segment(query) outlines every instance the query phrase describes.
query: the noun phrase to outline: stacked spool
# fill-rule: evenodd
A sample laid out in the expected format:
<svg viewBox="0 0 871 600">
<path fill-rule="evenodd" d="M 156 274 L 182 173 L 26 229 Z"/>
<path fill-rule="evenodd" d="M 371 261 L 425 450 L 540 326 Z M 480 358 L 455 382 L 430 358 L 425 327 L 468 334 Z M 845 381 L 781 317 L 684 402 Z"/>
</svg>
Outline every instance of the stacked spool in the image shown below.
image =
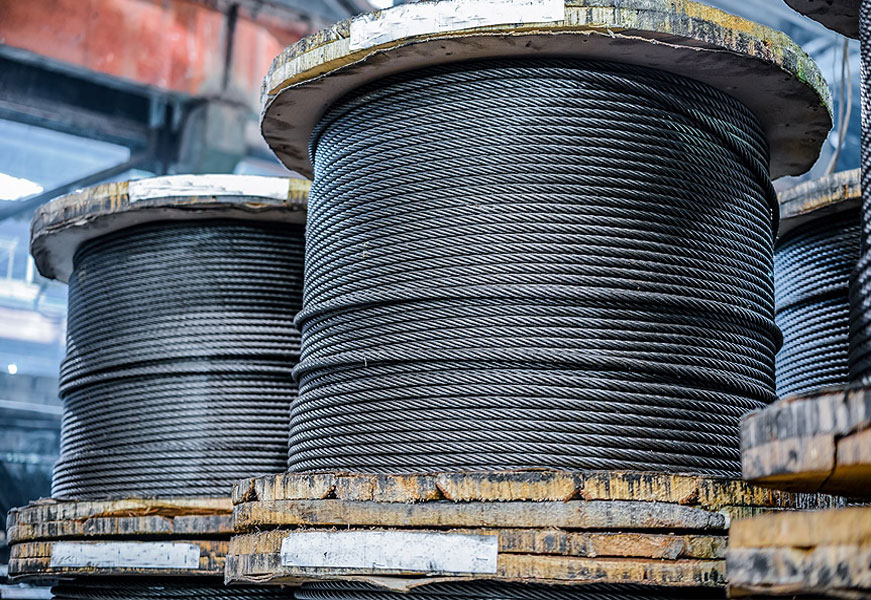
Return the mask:
<svg viewBox="0 0 871 600">
<path fill-rule="evenodd" d="M 9 512 L 10 577 L 56 581 L 54 597 L 74 599 L 161 599 L 270 600 L 279 596 L 274 590 L 250 586 L 229 590 L 221 582 L 232 525 L 230 494 L 234 480 L 254 472 L 265 474 L 286 469 L 289 409 L 298 391 L 291 375 L 299 353 L 299 334 L 291 322 L 301 303 L 305 208 L 309 182 L 283 178 L 219 175 L 162 177 L 101 185 L 57 199 L 37 210 L 32 227 L 31 252 L 42 275 L 70 283 L 67 355 L 61 367 L 60 392 L 64 406 L 60 456 L 53 475 L 52 497 Z"/>
<path fill-rule="evenodd" d="M 798 186 L 781 196 L 781 233 L 775 261 L 778 299 L 785 307 L 779 317 L 793 323 L 784 329 L 784 346 L 777 359 L 784 364 L 778 375 L 778 391 L 783 387 L 785 397 L 769 407 L 744 417 L 741 428 L 743 477 L 751 483 L 781 490 L 810 493 L 823 492 L 864 500 L 871 500 L 871 397 L 864 388 L 851 385 L 849 363 L 851 344 L 850 281 L 860 252 L 860 175 L 857 169 Z M 736 522 L 730 529 L 727 574 L 732 595 L 794 596 L 799 593 L 841 598 L 871 593 L 871 509 L 865 505 L 847 508 L 762 516 Z M 790 312 L 802 312 L 796 319 Z"/>
<path fill-rule="evenodd" d="M 831 504 L 831 498 L 768 492 L 740 483 L 739 416 L 774 401 L 774 359 L 781 340 L 774 322 L 773 248 L 778 206 L 769 177 L 803 172 L 812 164 L 831 125 L 827 89 L 816 67 L 787 37 L 700 4 L 651 0 L 494 3 L 486 11 L 445 0 L 400 6 L 350 20 L 290 47 L 276 59 L 264 84 L 262 132 L 282 163 L 313 178 L 307 221 L 305 292 L 297 323 L 301 330 L 300 394 L 291 411 L 289 473 L 243 481 L 233 490 L 235 536 L 228 555 L 226 581 L 303 584 L 294 594 L 301 600 L 428 598 L 722 598 L 725 532 L 732 516 Z"/>
<path fill-rule="evenodd" d="M 859 0 L 836 0 L 829 2 L 786 0 L 795 9 L 846 36 L 859 38 L 862 52 L 862 150 L 861 187 L 858 172 L 845 173 L 806 186 L 788 195 L 781 207 L 786 223 L 833 223 L 833 211 L 857 231 L 855 239 L 825 260 L 819 246 L 791 257 L 797 270 L 806 270 L 800 284 L 808 288 L 825 281 L 837 282 L 826 306 L 822 302 L 806 307 L 806 324 L 796 328 L 791 349 L 784 348 L 791 370 L 787 398 L 744 419 L 741 426 L 743 477 L 752 483 L 785 490 L 839 493 L 866 503 L 871 499 L 871 371 L 869 323 L 871 296 L 869 261 L 871 210 L 866 192 L 871 186 L 871 143 L 869 139 L 867 62 L 871 59 L 871 3 Z M 735 523 L 731 529 L 727 568 L 732 595 L 763 594 L 773 596 L 866 597 L 871 594 L 871 511 L 866 505 L 845 509 L 786 515 L 770 515 Z M 844 270 L 851 270 L 849 296 L 844 298 Z M 819 359 L 798 363 L 816 347 Z M 840 245 L 832 236 L 824 243 L 831 252 Z M 846 301 L 849 309 L 847 322 L 843 319 Z"/>
</svg>

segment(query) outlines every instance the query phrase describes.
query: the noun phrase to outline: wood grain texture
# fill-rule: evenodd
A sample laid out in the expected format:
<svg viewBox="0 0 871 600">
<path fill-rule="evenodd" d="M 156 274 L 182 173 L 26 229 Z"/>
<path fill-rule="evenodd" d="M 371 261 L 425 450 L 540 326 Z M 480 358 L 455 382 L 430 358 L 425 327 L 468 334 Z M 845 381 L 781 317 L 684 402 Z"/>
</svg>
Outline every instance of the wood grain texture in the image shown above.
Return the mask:
<svg viewBox="0 0 871 600">
<path fill-rule="evenodd" d="M 787 398 L 745 417 L 741 424 L 743 477 L 755 484 L 799 492 L 822 492 L 861 498 L 871 498 L 871 389 L 861 388 L 852 390 L 831 390 L 808 396 Z"/>
<path fill-rule="evenodd" d="M 147 499 L 127 499 L 100 501 L 59 501 L 46 499 L 33 502 L 24 507 L 12 509 L 7 516 L 7 536 L 10 544 L 28 541 L 64 539 L 68 538 L 153 536 L 228 535 L 232 532 L 231 503 L 229 498 L 193 498 Z"/>
<path fill-rule="evenodd" d="M 124 575 L 179 576 L 219 576 L 223 574 L 229 544 L 229 540 L 205 540 L 186 539 L 177 541 L 193 544 L 200 547 L 199 567 L 195 569 L 108 567 L 54 567 L 50 565 L 52 549 L 56 542 L 50 541 L 25 542 L 12 545 L 10 549 L 9 576 L 17 580 L 38 579 L 62 575 L 72 576 L 87 575 L 114 576 Z M 89 541 L 85 543 L 98 545 L 104 542 L 96 541 Z"/>
<path fill-rule="evenodd" d="M 834 510 L 770 514 L 747 520 L 737 521 L 731 526 L 727 556 L 727 570 L 730 588 L 734 596 L 757 594 L 779 595 L 818 594 L 827 597 L 871 597 L 871 506 L 856 506 Z"/>
</svg>

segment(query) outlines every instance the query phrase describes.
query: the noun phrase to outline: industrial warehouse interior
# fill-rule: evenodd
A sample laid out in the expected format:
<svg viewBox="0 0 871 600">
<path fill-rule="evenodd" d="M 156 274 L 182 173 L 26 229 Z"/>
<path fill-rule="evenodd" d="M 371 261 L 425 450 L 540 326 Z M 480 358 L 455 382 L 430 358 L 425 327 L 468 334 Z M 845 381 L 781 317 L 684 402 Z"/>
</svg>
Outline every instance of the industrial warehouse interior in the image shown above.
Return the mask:
<svg viewBox="0 0 871 600">
<path fill-rule="evenodd" d="M 871 598 L 871 202 L 863 201 L 871 168 L 871 0 L 0 0 L 0 555 L 0 598 L 83 600 L 696 600 L 728 598 Z"/>
</svg>

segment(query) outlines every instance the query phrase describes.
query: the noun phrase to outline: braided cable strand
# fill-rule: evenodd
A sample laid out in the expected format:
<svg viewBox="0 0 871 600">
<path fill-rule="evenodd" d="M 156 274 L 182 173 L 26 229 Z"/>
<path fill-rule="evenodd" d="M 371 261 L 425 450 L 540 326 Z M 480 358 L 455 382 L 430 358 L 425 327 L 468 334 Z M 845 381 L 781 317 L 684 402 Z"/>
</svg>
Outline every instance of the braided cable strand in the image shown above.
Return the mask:
<svg viewBox="0 0 871 600">
<path fill-rule="evenodd" d="M 240 223 L 236 221 L 202 221 L 143 225 L 103 237 L 82 246 L 76 254 L 70 284 L 67 356 L 61 368 L 61 394 L 64 404 L 60 458 L 55 468 L 52 494 L 56 497 L 94 498 L 118 496 L 226 495 L 234 482 L 240 478 L 280 471 L 286 467 L 289 408 L 297 393 L 291 370 L 298 359 L 300 338 L 291 322 L 301 303 L 304 241 L 301 227 Z"/>
<path fill-rule="evenodd" d="M 772 223 L 776 199 L 767 174 L 767 149 L 759 124 L 744 106 L 707 86 L 667 74 L 624 65 L 578 61 L 502 60 L 445 66 L 386 78 L 334 104 L 315 128 L 310 149 L 315 175 L 309 202 L 304 300 L 297 322 L 303 333 L 302 360 L 296 371 L 301 393 L 291 412 L 291 470 L 434 471 L 517 468 L 624 469 L 683 471 L 736 477 L 739 473 L 738 418 L 774 399 L 773 365 L 779 339 L 773 320 Z"/>
<path fill-rule="evenodd" d="M 63 581 L 51 588 L 54 600 L 200 600 L 204 599 L 219 600 L 286 600 L 288 593 L 280 589 L 266 586 L 254 587 L 250 586 L 244 587 L 239 586 L 227 587 L 219 583 L 196 581 L 184 581 L 135 577 L 117 578 L 76 578 L 69 581 Z"/>
<path fill-rule="evenodd" d="M 850 321 L 849 366 L 851 384 L 871 385 L 871 92 L 868 68 L 871 68 L 871 0 L 862 0 L 859 9 L 859 34 L 861 58 L 861 178 L 862 203 L 861 220 L 861 251 L 851 285 L 850 296 Z"/>
<path fill-rule="evenodd" d="M 653 586 L 624 584 L 609 585 L 593 584 L 581 586 L 551 586 L 539 584 L 521 584 L 497 582 L 476 582 L 438 583 L 412 589 L 406 593 L 393 592 L 364 583 L 334 581 L 309 583 L 303 585 L 294 591 L 295 600 L 504 600 L 691 600 L 720 599 L 726 597 L 722 590 L 694 588 L 662 588 Z"/>
<path fill-rule="evenodd" d="M 778 241 L 775 251 L 776 322 L 783 334 L 783 346 L 776 357 L 776 390 L 779 397 L 810 392 L 828 386 L 845 385 L 849 380 L 848 356 L 849 312 L 849 282 L 859 254 L 859 210 L 853 210 L 817 219 L 796 228 Z"/>
</svg>

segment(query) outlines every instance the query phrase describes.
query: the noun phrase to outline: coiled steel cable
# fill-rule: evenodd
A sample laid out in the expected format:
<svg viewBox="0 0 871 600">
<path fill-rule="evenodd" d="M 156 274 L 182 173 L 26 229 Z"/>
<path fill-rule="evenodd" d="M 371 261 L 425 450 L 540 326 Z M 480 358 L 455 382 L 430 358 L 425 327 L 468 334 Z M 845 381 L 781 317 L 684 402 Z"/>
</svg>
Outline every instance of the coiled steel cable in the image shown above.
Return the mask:
<svg viewBox="0 0 871 600">
<path fill-rule="evenodd" d="M 618 64 L 580 61 L 506 59 L 452 65 L 385 78 L 335 103 L 316 126 L 310 146 L 315 178 L 309 200 L 304 303 L 297 322 L 303 333 L 300 392 L 291 414 L 291 470 L 345 469 L 384 472 L 537 467 L 685 471 L 735 477 L 739 474 L 738 418 L 774 399 L 773 364 L 779 341 L 773 318 L 772 253 L 776 198 L 767 175 L 767 147 L 759 123 L 744 106 L 706 85 L 660 72 Z"/>
<path fill-rule="evenodd" d="M 871 385 L 871 94 L 869 74 L 871 67 L 871 0 L 862 0 L 859 9 L 859 32 L 861 59 L 861 179 L 862 201 L 861 224 L 861 252 L 851 284 L 850 299 L 851 318 L 850 322 L 849 365 L 851 382 L 860 385 Z"/>
<path fill-rule="evenodd" d="M 92 578 L 77 578 L 67 581 L 63 581 L 51 588 L 54 600 L 257 600 L 284 600 L 289 596 L 286 591 L 266 586 L 237 586 L 227 587 L 219 583 L 187 580 L 174 580 L 134 577 Z"/>
<path fill-rule="evenodd" d="M 775 358 L 776 390 L 779 397 L 810 392 L 824 387 L 847 384 L 849 380 L 848 357 L 849 312 L 849 282 L 859 254 L 859 210 L 851 210 L 836 215 L 818 218 L 787 233 L 776 245 L 774 266 L 776 309 L 776 322 L 783 334 L 783 346 Z"/>
<path fill-rule="evenodd" d="M 227 495 L 234 481 L 244 477 L 281 471 L 286 467 L 289 407 L 297 392 L 291 373 L 299 353 L 299 334 L 291 322 L 301 303 L 304 241 L 301 226 L 240 223 L 236 220 L 145 224 L 87 242 L 76 252 L 69 288 L 69 315 L 67 355 L 62 365 L 60 389 L 64 404 L 61 450 L 52 481 L 54 497 L 91 498 L 134 495 L 167 496 Z"/>
<path fill-rule="evenodd" d="M 725 598 L 725 594 L 719 589 L 668 588 L 643 585 L 619 584 L 610 585 L 594 584 L 579 586 L 551 586 L 539 584 L 521 584 L 498 582 L 474 582 L 438 583 L 412 589 L 406 593 L 390 591 L 366 583 L 344 582 L 335 581 L 304 584 L 293 592 L 296 600 L 515 600 L 697 600 Z"/>
</svg>

